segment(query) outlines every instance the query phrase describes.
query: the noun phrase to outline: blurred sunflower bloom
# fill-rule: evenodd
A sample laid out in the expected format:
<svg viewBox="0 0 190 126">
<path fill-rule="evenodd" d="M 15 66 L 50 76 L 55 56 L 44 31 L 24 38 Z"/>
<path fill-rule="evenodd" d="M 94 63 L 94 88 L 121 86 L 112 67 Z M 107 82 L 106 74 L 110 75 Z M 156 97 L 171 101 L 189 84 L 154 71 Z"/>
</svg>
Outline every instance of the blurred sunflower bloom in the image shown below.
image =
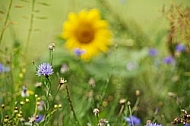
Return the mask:
<svg viewBox="0 0 190 126">
<path fill-rule="evenodd" d="M 108 47 L 111 43 L 111 40 L 112 36 L 111 32 L 108 28 L 108 23 L 104 20 L 101 19 L 100 12 L 96 9 L 92 9 L 88 11 L 84 10 L 80 12 L 77 14 L 72 12 L 68 15 L 68 19 L 67 21 L 63 23 L 63 31 L 61 35 L 61 37 L 67 40 L 65 44 L 66 48 L 70 49 L 71 51 L 75 52 L 76 49 L 83 50 L 85 52 L 80 55 L 81 59 L 85 60 L 89 60 L 90 59 L 94 56 L 98 54 L 100 52 L 107 52 L 108 48 Z"/>
</svg>

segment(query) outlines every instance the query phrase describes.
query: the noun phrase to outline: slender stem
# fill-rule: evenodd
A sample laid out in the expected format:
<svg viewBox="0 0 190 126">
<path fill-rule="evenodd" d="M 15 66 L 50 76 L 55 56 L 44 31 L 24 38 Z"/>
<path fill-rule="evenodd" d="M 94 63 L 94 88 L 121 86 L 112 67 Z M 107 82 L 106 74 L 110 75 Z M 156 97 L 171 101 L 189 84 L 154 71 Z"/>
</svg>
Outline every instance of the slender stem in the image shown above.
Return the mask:
<svg viewBox="0 0 190 126">
<path fill-rule="evenodd" d="M 73 113 L 73 115 L 75 119 L 77 125 L 80 126 L 80 124 L 78 120 L 75 112 L 73 107 L 70 95 L 67 84 L 66 86 L 67 96 L 68 102 L 69 100 L 69 105 L 71 109 L 71 110 Z"/>
<path fill-rule="evenodd" d="M 120 116 L 124 110 L 125 106 L 126 105 L 122 104 L 119 112 L 118 116 Z"/>
<path fill-rule="evenodd" d="M 53 65 L 52 63 L 53 61 L 53 50 L 50 50 L 50 64 Z"/>
<path fill-rule="evenodd" d="M 4 32 L 6 28 L 7 24 L 10 13 L 10 11 L 12 6 L 13 0 L 10 0 L 10 1 L 7 13 L 4 24 L 3 23 L 3 28 L 0 35 L 0 44 L 1 44 L 4 33 Z"/>
<path fill-rule="evenodd" d="M 130 102 L 128 102 L 128 106 L 130 118 L 131 118 L 132 126 L 135 126 L 133 121 L 132 118 L 132 110 L 130 104 Z"/>
<path fill-rule="evenodd" d="M 47 81 L 48 80 L 47 84 L 48 92 L 48 98 L 51 94 L 51 80 L 50 82 L 49 77 L 46 77 Z"/>
<path fill-rule="evenodd" d="M 32 3 L 32 10 L 30 18 L 29 31 L 27 37 L 25 50 L 25 54 L 26 54 L 28 49 L 29 43 L 31 37 L 33 24 L 34 22 L 34 18 L 35 4 L 35 0 L 33 0 Z"/>
<path fill-rule="evenodd" d="M 132 114 L 134 112 L 136 108 L 139 104 L 140 100 L 139 96 L 138 96 L 134 106 L 132 110 Z"/>
<path fill-rule="evenodd" d="M 59 86 L 53 99 L 53 102 L 51 103 L 54 103 L 56 97 L 61 87 L 61 85 L 59 85 Z"/>
<path fill-rule="evenodd" d="M 36 98 L 36 102 L 34 103 L 36 103 L 34 113 L 35 116 L 37 114 L 38 108 L 37 101 L 38 103 L 37 96 Z"/>
</svg>

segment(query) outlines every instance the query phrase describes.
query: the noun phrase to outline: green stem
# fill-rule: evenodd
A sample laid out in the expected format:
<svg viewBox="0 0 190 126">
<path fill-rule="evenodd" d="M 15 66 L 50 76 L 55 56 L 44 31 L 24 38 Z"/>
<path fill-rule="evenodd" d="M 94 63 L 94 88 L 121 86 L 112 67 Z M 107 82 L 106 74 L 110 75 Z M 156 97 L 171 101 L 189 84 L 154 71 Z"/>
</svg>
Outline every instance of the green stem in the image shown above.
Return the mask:
<svg viewBox="0 0 190 126">
<path fill-rule="evenodd" d="M 52 66 L 53 58 L 53 50 L 50 50 L 50 63 Z"/>
<path fill-rule="evenodd" d="M 35 4 L 35 0 L 33 0 L 32 3 L 32 10 L 30 18 L 29 31 L 27 37 L 25 50 L 25 54 L 27 54 L 28 46 L 29 46 L 29 42 L 31 37 L 33 24 L 34 22 L 34 18 Z"/>
<path fill-rule="evenodd" d="M 54 103 L 56 97 L 61 87 L 61 85 L 59 85 L 59 86 L 53 99 L 53 102 L 51 103 Z"/>
<path fill-rule="evenodd" d="M 138 96 L 134 106 L 132 110 L 132 114 L 134 112 L 137 107 L 139 103 L 140 99 Z"/>
<path fill-rule="evenodd" d="M 49 77 L 46 77 L 47 80 L 46 85 L 47 83 L 46 87 L 48 90 L 47 95 L 48 97 L 51 96 L 51 80 L 50 82 Z"/>
<path fill-rule="evenodd" d="M 67 96 L 68 102 L 69 100 L 69 105 L 71 109 L 71 110 L 73 113 L 73 115 L 75 119 L 77 125 L 80 126 L 80 124 L 77 118 L 76 114 L 74 110 L 74 107 L 73 107 L 70 95 L 67 84 L 66 86 Z"/>
<path fill-rule="evenodd" d="M 4 33 L 4 32 L 6 28 L 7 24 L 10 13 L 10 11 L 12 6 L 13 0 L 10 0 L 10 1 L 7 13 L 4 24 L 3 23 L 3 28 L 0 35 L 0 44 L 1 44 Z"/>
<path fill-rule="evenodd" d="M 129 102 L 128 104 L 129 114 L 131 118 L 132 116 L 132 110 Z M 132 126 L 135 126 L 133 120 L 132 121 Z"/>
</svg>

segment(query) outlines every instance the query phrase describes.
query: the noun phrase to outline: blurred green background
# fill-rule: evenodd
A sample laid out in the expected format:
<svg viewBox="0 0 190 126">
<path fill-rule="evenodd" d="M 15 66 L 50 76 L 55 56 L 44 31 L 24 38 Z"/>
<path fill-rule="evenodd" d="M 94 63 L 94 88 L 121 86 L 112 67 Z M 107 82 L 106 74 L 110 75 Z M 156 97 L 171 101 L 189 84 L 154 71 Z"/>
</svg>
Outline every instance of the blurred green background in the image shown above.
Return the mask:
<svg viewBox="0 0 190 126">
<path fill-rule="evenodd" d="M 28 52 L 30 52 L 28 56 L 32 59 L 37 57 L 44 53 L 47 48 L 48 44 L 55 41 L 55 40 L 60 34 L 62 30 L 62 23 L 66 20 L 67 16 L 70 11 L 78 12 L 82 9 L 95 8 L 99 8 L 97 0 L 63 0 L 36 0 L 35 7 L 35 12 L 32 33 L 29 45 Z M 136 22 L 139 26 L 150 38 L 156 34 L 160 30 L 167 27 L 167 21 L 164 17 L 162 11 L 170 6 L 171 0 L 108 0 L 106 1 L 109 5 L 120 17 L 126 21 L 131 21 Z M 10 47 L 14 38 L 23 43 L 23 47 L 25 47 L 30 21 L 31 12 L 32 0 L 14 0 L 12 6 L 10 13 L 9 21 L 10 25 L 6 28 L 2 42 L 0 48 L 4 50 L 5 47 Z M 1 30 L 3 25 L 10 0 L 0 0 L 0 26 Z M 175 2 L 180 3 L 186 5 L 190 4 L 189 0 L 175 0 Z"/>
</svg>

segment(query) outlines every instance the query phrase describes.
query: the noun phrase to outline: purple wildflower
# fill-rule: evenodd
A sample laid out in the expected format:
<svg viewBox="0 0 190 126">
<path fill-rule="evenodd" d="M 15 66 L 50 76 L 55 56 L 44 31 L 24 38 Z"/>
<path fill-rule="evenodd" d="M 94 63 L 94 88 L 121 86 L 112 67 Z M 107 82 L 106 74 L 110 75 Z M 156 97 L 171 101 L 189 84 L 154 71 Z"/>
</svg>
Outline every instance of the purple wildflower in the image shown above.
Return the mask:
<svg viewBox="0 0 190 126">
<path fill-rule="evenodd" d="M 69 69 L 69 68 L 67 64 L 62 64 L 60 71 L 60 73 L 64 73 L 70 70 Z"/>
<path fill-rule="evenodd" d="M 53 74 L 53 70 L 51 65 L 48 63 L 43 63 L 39 65 L 37 73 L 38 76 L 43 76 L 47 77 L 52 74 Z"/>
<path fill-rule="evenodd" d="M 75 47 L 74 52 L 77 56 L 80 56 L 85 53 L 85 50 L 79 49 L 80 48 L 76 48 Z"/>
<path fill-rule="evenodd" d="M 175 60 L 172 56 L 167 56 L 169 57 L 165 57 L 163 60 L 164 63 L 167 64 L 172 64 L 176 61 Z"/>
<path fill-rule="evenodd" d="M 185 50 L 185 48 L 186 48 L 184 44 L 178 44 L 175 46 L 175 50 L 178 52 L 181 52 Z"/>
<path fill-rule="evenodd" d="M 140 125 L 141 121 L 140 119 L 135 116 L 130 116 L 128 117 L 124 117 L 125 121 L 131 126 L 136 126 Z"/>
<path fill-rule="evenodd" d="M 190 124 L 187 123 L 183 126 L 190 126 Z"/>
<path fill-rule="evenodd" d="M 0 73 L 5 72 L 11 71 L 10 70 L 10 68 L 9 67 L 5 67 L 4 65 L 0 63 Z"/>
<path fill-rule="evenodd" d="M 150 48 L 148 52 L 149 55 L 152 56 L 157 56 L 158 54 L 158 50 L 154 49 L 155 48 Z"/>
<path fill-rule="evenodd" d="M 126 67 L 128 71 L 131 71 L 137 68 L 138 67 L 136 62 L 130 61 L 132 62 L 127 63 Z"/>
<path fill-rule="evenodd" d="M 24 97 L 28 97 L 29 95 L 28 90 L 26 86 L 23 86 L 22 89 L 21 96 Z"/>
<path fill-rule="evenodd" d="M 150 123 L 145 126 L 162 126 L 162 124 Z"/>
<path fill-rule="evenodd" d="M 40 122 L 44 119 L 44 116 L 42 115 L 38 115 L 38 116 L 35 120 L 35 122 L 39 123 Z"/>
</svg>

